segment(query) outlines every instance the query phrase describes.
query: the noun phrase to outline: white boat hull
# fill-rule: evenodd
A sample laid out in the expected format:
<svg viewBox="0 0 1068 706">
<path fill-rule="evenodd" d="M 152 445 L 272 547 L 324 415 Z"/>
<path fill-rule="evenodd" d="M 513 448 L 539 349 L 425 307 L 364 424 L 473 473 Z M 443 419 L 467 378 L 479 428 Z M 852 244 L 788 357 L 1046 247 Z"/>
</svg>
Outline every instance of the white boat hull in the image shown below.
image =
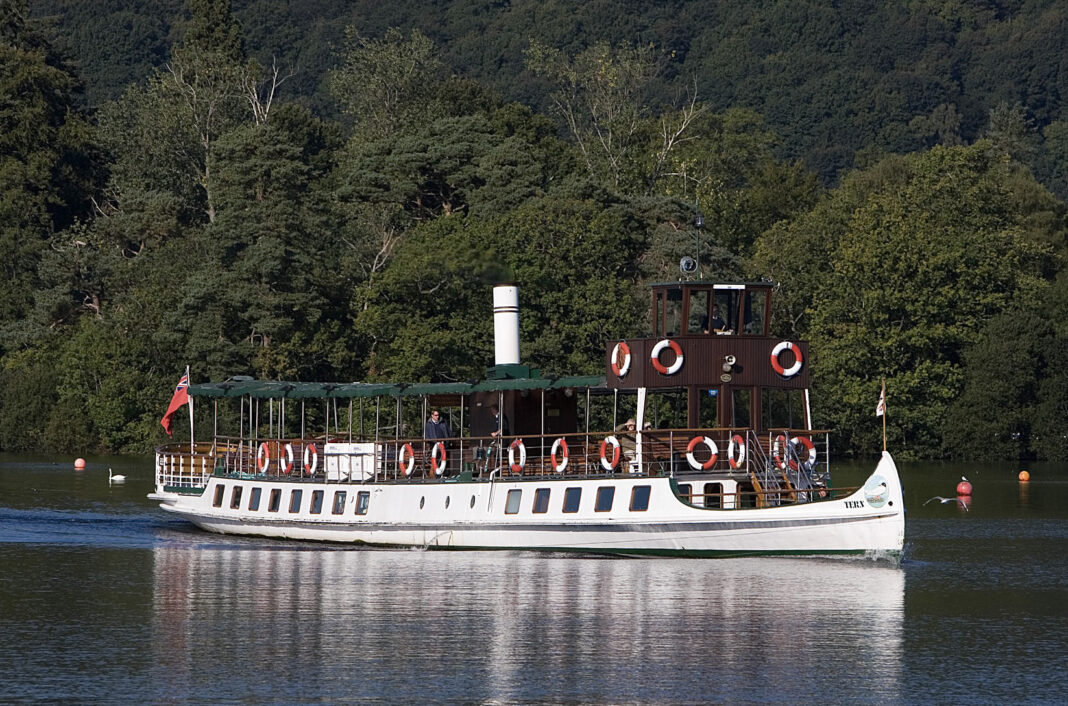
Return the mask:
<svg viewBox="0 0 1068 706">
<path fill-rule="evenodd" d="M 891 456 L 886 452 L 862 488 L 846 498 L 755 509 L 710 509 L 695 507 L 677 499 L 670 478 L 533 479 L 434 483 L 385 483 L 353 484 L 269 481 L 212 476 L 202 495 L 156 492 L 162 509 L 180 515 L 202 529 L 218 533 L 304 540 L 434 548 L 551 550 L 625 554 L 715 555 L 867 553 L 877 555 L 899 555 L 904 544 L 904 508 L 900 478 Z M 597 487 L 614 486 L 615 498 L 612 511 L 596 512 L 593 508 Z M 583 500 L 577 513 L 563 513 L 564 488 L 582 488 Z M 628 508 L 633 487 L 649 486 L 648 510 L 635 511 Z M 549 488 L 550 500 L 544 513 L 532 513 L 534 490 Z M 266 509 L 269 489 L 280 489 L 284 502 L 273 512 Z M 308 499 L 315 490 L 324 491 L 320 513 L 312 514 Z M 288 512 L 291 491 L 303 490 L 303 505 L 295 512 Z M 366 515 L 355 515 L 356 495 L 369 492 Z M 248 510 L 248 500 L 255 487 L 261 488 L 262 499 L 257 510 Z M 334 514 L 334 492 L 346 492 L 341 514 Z M 509 491 L 520 491 L 518 507 L 508 508 Z M 237 486 L 242 500 L 232 509 L 231 500 Z"/>
</svg>

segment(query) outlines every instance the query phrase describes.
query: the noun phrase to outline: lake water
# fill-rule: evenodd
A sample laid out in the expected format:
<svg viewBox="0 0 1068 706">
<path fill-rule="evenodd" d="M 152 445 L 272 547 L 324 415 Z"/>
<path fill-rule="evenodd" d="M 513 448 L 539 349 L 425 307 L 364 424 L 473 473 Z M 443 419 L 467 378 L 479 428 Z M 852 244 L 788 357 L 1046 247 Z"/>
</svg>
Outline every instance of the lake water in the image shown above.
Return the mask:
<svg viewBox="0 0 1068 706">
<path fill-rule="evenodd" d="M 87 471 L 74 472 L 70 459 L 0 456 L 0 702 L 97 703 L 292 703 L 305 702 L 615 704 L 782 703 L 1039 704 L 1068 702 L 1068 559 L 1068 465 L 1029 465 L 1031 483 L 1017 483 L 1018 465 L 900 464 L 906 487 L 907 547 L 901 564 L 861 559 L 622 559 L 523 553 L 389 551 L 217 536 L 202 532 L 164 513 L 145 497 L 152 485 L 150 459 L 92 457 Z M 962 472 L 975 484 L 971 507 L 923 502 L 934 495 L 951 496 Z M 838 466 L 836 483 L 859 484 L 864 468 Z M 108 485 L 108 466 L 129 477 L 123 485 Z"/>
</svg>

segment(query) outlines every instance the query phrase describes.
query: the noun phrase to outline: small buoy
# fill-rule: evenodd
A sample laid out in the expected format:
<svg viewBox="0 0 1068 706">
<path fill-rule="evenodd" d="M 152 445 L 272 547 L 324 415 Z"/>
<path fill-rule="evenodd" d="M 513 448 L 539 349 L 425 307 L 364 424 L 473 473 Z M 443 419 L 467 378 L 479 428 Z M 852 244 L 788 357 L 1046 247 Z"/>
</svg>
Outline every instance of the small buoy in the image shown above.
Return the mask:
<svg viewBox="0 0 1068 706">
<path fill-rule="evenodd" d="M 84 458 L 77 458 L 74 463 L 74 468 L 78 470 L 83 470 L 86 466 L 86 462 Z"/>
<path fill-rule="evenodd" d="M 962 476 L 961 480 L 958 484 L 956 489 L 957 495 L 962 496 L 970 496 L 972 493 L 972 485 L 966 478 Z"/>
<path fill-rule="evenodd" d="M 1020 482 L 1028 482 L 1030 478 L 1029 471 L 1023 470 L 1018 474 L 1018 478 Z"/>
</svg>

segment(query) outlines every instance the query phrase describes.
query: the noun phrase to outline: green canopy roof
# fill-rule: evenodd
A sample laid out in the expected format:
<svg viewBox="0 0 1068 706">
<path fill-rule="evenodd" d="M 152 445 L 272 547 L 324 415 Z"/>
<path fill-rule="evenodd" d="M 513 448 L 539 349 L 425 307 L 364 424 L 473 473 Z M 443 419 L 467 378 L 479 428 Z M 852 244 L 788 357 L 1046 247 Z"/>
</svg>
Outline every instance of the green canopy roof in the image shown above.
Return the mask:
<svg viewBox="0 0 1068 706">
<path fill-rule="evenodd" d="M 211 383 L 193 384 L 189 386 L 189 394 L 195 397 L 238 397 L 249 396 L 257 398 L 287 399 L 358 398 L 386 396 L 403 397 L 455 394 L 463 395 L 473 392 L 544 389 L 557 389 L 583 387 L 605 387 L 605 376 L 566 376 L 562 377 L 539 377 L 494 379 L 477 382 L 425 383 L 307 383 L 282 381 L 232 380 Z"/>
</svg>

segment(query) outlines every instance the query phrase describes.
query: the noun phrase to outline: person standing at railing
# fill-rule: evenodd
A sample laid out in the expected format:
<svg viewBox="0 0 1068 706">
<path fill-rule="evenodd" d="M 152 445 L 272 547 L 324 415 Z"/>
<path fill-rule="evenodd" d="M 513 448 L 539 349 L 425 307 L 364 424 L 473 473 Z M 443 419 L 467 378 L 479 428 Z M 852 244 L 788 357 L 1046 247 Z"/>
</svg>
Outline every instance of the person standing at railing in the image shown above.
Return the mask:
<svg viewBox="0 0 1068 706">
<path fill-rule="evenodd" d="M 447 447 L 447 444 L 444 440 L 452 438 L 452 433 L 449 424 L 442 416 L 440 410 L 436 409 L 432 409 L 430 416 L 424 425 L 424 438 L 426 441 L 426 453 L 430 454 L 438 441 Z"/>
</svg>

